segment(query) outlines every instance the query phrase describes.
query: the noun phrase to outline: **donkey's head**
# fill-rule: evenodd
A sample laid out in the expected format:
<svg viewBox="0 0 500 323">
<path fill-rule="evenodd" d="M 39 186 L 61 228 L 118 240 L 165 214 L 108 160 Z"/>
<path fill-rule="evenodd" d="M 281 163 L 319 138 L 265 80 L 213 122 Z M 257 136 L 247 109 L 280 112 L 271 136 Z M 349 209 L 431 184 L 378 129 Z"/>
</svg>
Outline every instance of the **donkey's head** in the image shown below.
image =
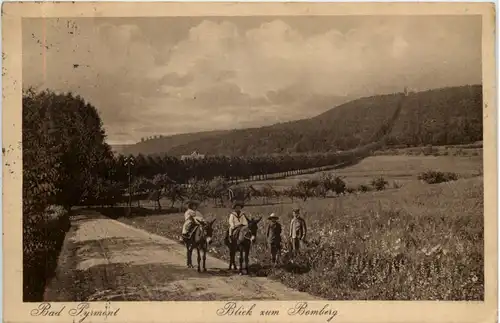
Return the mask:
<svg viewBox="0 0 500 323">
<path fill-rule="evenodd" d="M 253 242 L 255 241 L 257 233 L 258 227 L 258 223 L 261 221 L 262 217 L 260 217 L 256 219 L 249 219 L 248 222 L 248 228 L 251 234 L 251 236 L 250 240 Z"/>
<path fill-rule="evenodd" d="M 206 239 L 206 242 L 211 245 L 213 233 L 213 225 L 216 219 L 211 220 L 213 221 L 209 221 L 204 224 L 203 223 L 202 230 L 203 228 L 203 233 Z"/>
</svg>

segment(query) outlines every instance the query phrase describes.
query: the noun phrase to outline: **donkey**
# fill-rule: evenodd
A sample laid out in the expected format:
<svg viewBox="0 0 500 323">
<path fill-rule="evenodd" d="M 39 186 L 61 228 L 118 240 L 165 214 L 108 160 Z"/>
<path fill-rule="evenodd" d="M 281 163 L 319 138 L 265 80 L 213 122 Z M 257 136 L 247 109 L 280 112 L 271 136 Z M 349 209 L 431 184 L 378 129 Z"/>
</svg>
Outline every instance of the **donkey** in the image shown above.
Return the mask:
<svg viewBox="0 0 500 323">
<path fill-rule="evenodd" d="M 228 246 L 230 253 L 230 260 L 229 269 L 230 271 L 233 267 L 236 271 L 237 268 L 235 260 L 236 252 L 239 251 L 239 264 L 240 262 L 239 271 L 240 275 L 244 274 L 243 273 L 243 261 L 245 261 L 245 270 L 247 275 L 249 272 L 249 256 L 251 245 L 255 241 L 257 233 L 258 228 L 258 224 L 262 217 L 257 218 L 259 219 L 248 219 L 248 226 L 241 226 L 234 229 L 233 235 L 226 240 L 226 245 Z"/>
<path fill-rule="evenodd" d="M 208 222 L 197 224 L 195 226 L 189 237 L 185 242 L 187 251 L 187 268 L 193 268 L 192 259 L 192 253 L 195 248 L 197 250 L 198 272 L 201 272 L 201 260 L 203 260 L 203 271 L 206 272 L 206 256 L 208 245 L 212 243 L 213 226 L 215 219 Z"/>
</svg>

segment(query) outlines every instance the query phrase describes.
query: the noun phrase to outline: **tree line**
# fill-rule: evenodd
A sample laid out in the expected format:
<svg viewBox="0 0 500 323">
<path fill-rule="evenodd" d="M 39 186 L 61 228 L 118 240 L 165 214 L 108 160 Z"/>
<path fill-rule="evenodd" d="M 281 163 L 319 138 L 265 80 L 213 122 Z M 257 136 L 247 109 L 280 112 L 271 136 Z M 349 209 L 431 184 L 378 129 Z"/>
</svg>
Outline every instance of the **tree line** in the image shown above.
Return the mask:
<svg viewBox="0 0 500 323">
<path fill-rule="evenodd" d="M 133 157 L 135 164 L 132 169 L 133 176 L 143 177 L 152 179 L 158 174 L 168 174 L 175 182 L 186 183 L 191 179 L 210 180 L 218 176 L 231 180 L 262 180 L 269 179 L 272 173 L 283 177 L 299 174 L 299 170 L 311 169 L 346 163 L 360 157 L 362 154 L 351 152 L 340 153 L 280 155 L 276 156 L 237 157 L 221 156 L 208 156 L 202 159 L 189 159 L 183 160 L 166 154 L 162 156 L 152 155 L 147 156 L 140 154 L 136 156 L 129 156 L 119 155 L 116 159 L 116 167 L 120 177 L 124 182 L 128 174 L 128 169 L 125 163 L 126 158 Z"/>
</svg>

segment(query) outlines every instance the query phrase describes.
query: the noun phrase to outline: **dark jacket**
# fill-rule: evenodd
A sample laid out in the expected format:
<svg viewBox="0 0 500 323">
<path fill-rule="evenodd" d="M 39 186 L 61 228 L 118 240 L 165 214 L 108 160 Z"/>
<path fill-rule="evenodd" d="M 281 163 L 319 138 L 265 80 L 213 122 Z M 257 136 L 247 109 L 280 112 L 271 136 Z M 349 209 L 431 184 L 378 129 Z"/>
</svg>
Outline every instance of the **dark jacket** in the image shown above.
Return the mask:
<svg viewBox="0 0 500 323">
<path fill-rule="evenodd" d="M 267 242 L 268 244 L 277 246 L 281 244 L 281 236 L 282 228 L 280 223 L 276 222 L 272 222 L 268 225 L 266 234 Z"/>
</svg>

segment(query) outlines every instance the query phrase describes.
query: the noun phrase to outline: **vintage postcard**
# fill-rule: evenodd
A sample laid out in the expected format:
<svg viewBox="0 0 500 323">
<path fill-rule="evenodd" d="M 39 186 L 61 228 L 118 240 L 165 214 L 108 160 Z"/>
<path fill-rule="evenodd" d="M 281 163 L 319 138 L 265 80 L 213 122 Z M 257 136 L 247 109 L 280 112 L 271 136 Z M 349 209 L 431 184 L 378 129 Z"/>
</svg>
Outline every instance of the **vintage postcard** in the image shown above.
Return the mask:
<svg viewBox="0 0 500 323">
<path fill-rule="evenodd" d="M 3 164 L 4 322 L 312 322 L 497 322 L 497 167 L 495 58 L 495 9 L 492 3 L 253 3 L 42 2 L 36 3 L 3 3 Z"/>
</svg>

